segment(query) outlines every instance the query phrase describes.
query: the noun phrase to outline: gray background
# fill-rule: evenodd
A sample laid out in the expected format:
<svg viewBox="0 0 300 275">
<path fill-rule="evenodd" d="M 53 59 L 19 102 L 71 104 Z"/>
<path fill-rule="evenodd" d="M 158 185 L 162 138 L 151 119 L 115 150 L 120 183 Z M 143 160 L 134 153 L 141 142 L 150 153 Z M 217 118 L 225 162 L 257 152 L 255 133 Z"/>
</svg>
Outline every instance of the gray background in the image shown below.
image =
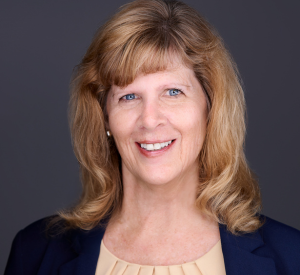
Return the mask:
<svg viewBox="0 0 300 275">
<path fill-rule="evenodd" d="M 1 217 L 0 235 L 1 241 L 0 274 L 4 269 L 12 240 L 17 231 L 34 221 L 51 214 L 63 207 L 67 207 L 78 199 L 81 187 L 78 172 L 78 165 L 72 151 L 67 120 L 68 87 L 73 67 L 79 63 L 97 29 L 124 1 L 88 1 L 0 1 L 0 75 L 1 79 L 0 116 L 1 133 L 0 137 Z M 287 0 L 283 1 L 265 0 L 246 1 L 236 0 L 229 1 L 219 0 L 184 1 L 196 8 L 217 28 L 238 65 L 244 82 L 249 117 L 246 144 L 246 152 L 250 165 L 259 177 L 263 196 L 264 214 L 300 229 L 299 200 L 300 129 L 299 125 L 300 111 L 299 67 L 300 63 L 300 15 L 300 1 Z"/>
</svg>

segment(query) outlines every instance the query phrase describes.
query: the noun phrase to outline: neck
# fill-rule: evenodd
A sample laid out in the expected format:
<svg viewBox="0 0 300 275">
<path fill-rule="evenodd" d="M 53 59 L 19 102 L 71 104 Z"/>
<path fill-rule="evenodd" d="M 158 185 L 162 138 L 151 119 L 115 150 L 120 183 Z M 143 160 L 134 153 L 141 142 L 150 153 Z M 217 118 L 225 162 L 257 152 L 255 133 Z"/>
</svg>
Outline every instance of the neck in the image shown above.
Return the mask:
<svg viewBox="0 0 300 275">
<path fill-rule="evenodd" d="M 157 185 L 137 180 L 128 173 L 123 170 L 123 185 L 124 193 L 122 209 L 116 216 L 116 220 L 127 227 L 134 228 L 147 229 L 152 232 L 158 231 L 162 228 L 171 230 L 183 225 L 189 226 L 197 224 L 197 226 L 205 225 L 207 222 L 207 217 L 204 217 L 195 205 L 197 190 L 199 184 L 198 173 L 197 171 L 192 171 L 183 178 L 180 178 L 164 184 Z"/>
<path fill-rule="evenodd" d="M 217 222 L 202 213 L 195 205 L 197 190 L 199 184 L 197 173 L 189 173 L 190 177 L 185 177 L 174 181 L 163 184 L 152 184 L 140 181 L 137 181 L 123 170 L 123 181 L 124 195 L 121 211 L 113 216 L 110 220 L 104 236 L 105 245 L 120 258 L 130 262 L 141 263 L 149 265 L 166 265 L 189 261 L 196 259 L 203 255 L 213 247 L 220 239 L 218 226 Z M 147 259 L 143 258 L 146 253 Z M 157 263 L 156 259 L 160 259 Z"/>
</svg>

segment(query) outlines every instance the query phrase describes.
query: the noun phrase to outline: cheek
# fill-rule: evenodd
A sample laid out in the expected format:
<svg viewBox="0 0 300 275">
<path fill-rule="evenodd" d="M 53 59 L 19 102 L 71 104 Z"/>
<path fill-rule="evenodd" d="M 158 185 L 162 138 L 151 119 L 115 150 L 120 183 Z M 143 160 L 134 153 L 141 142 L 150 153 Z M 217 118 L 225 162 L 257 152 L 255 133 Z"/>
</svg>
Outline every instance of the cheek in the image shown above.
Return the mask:
<svg viewBox="0 0 300 275">
<path fill-rule="evenodd" d="M 198 118 L 188 125 L 189 126 L 188 133 L 189 144 L 192 150 L 196 152 L 200 153 L 201 148 L 206 135 L 206 121 Z"/>
<path fill-rule="evenodd" d="M 182 155 L 186 155 L 187 158 L 193 158 L 197 157 L 201 150 L 206 134 L 206 110 L 201 109 L 194 107 L 196 108 L 189 108 L 189 110 L 180 116 L 178 116 L 178 120 L 179 120 L 181 125 L 182 147 Z"/>
<path fill-rule="evenodd" d="M 130 141 L 131 133 L 133 132 L 133 128 L 135 123 L 134 121 L 135 121 L 133 114 L 127 111 L 123 112 L 122 110 L 112 110 L 109 114 L 108 116 L 109 120 L 109 127 L 116 144 L 118 149 L 120 153 L 128 151 L 129 145 L 130 145 Z"/>
<path fill-rule="evenodd" d="M 205 110 L 203 110 L 196 106 L 188 108 L 185 112 L 182 113 L 177 116 L 177 121 L 182 125 L 182 129 L 186 132 L 187 136 L 199 136 L 205 135 L 206 129 L 206 115 Z"/>
<path fill-rule="evenodd" d="M 126 123 L 126 119 L 124 116 L 116 114 L 111 114 L 109 117 L 109 126 L 114 139 L 115 139 L 117 145 L 127 136 L 128 124 Z"/>
</svg>

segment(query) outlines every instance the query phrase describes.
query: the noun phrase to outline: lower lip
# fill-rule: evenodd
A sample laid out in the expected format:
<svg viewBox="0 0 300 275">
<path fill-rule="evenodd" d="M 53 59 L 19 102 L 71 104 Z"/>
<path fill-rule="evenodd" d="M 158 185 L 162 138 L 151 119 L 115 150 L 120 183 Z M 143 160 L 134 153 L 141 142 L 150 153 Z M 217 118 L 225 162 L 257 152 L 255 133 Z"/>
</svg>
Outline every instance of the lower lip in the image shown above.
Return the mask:
<svg viewBox="0 0 300 275">
<path fill-rule="evenodd" d="M 158 150 L 148 151 L 145 149 L 140 147 L 139 143 L 136 143 L 137 146 L 139 150 L 144 156 L 149 157 L 156 157 L 161 155 L 167 151 L 172 147 L 173 147 L 174 144 L 176 140 L 173 140 L 175 141 L 171 141 L 173 142 L 167 146 L 163 148 Z"/>
</svg>

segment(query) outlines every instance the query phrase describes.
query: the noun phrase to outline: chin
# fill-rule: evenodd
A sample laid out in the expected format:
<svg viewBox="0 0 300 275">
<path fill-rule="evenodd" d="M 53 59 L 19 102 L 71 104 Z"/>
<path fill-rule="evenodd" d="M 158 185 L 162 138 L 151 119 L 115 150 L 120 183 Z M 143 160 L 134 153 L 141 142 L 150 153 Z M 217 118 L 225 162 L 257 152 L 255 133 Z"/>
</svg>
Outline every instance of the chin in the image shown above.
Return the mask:
<svg viewBox="0 0 300 275">
<path fill-rule="evenodd" d="M 164 173 L 150 173 L 152 174 L 143 175 L 141 178 L 143 182 L 152 186 L 159 186 L 166 185 L 174 181 L 178 178 L 178 175 L 172 173 L 168 174 Z"/>
</svg>

